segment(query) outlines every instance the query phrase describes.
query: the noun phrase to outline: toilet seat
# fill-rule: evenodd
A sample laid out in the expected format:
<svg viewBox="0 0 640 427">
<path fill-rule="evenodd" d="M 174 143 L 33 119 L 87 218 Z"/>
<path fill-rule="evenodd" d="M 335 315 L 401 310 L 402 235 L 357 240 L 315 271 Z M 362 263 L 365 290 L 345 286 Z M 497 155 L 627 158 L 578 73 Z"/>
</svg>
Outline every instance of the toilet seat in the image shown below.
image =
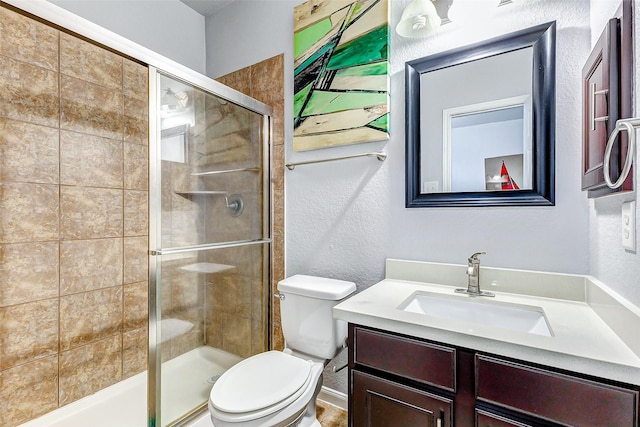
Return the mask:
<svg viewBox="0 0 640 427">
<path fill-rule="evenodd" d="M 216 411 L 219 417 L 224 418 L 228 421 L 241 422 L 267 416 L 289 405 L 297 399 L 311 386 L 312 377 L 311 372 L 313 363 L 279 351 L 269 351 L 251 357 L 242 361 L 231 368 L 218 379 L 211 390 L 209 403 Z"/>
</svg>

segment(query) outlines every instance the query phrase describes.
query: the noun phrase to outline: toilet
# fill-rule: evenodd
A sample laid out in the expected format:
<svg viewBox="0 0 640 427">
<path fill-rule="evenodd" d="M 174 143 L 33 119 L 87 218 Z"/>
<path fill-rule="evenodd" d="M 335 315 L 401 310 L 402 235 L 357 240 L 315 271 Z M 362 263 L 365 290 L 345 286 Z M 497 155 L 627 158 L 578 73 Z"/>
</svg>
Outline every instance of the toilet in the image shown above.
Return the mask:
<svg viewBox="0 0 640 427">
<path fill-rule="evenodd" d="M 280 302 L 281 321 L 285 343 L 285 351 L 268 351 L 243 360 L 224 373 L 212 387 L 208 406 L 214 427 L 236 426 L 249 427 L 298 426 L 305 427 L 321 427 L 316 417 L 315 403 L 322 385 L 322 374 L 324 366 L 346 344 L 347 326 L 345 322 L 332 319 L 332 307 L 355 291 L 356 287 L 353 282 L 303 275 L 296 275 L 278 282 Z"/>
</svg>

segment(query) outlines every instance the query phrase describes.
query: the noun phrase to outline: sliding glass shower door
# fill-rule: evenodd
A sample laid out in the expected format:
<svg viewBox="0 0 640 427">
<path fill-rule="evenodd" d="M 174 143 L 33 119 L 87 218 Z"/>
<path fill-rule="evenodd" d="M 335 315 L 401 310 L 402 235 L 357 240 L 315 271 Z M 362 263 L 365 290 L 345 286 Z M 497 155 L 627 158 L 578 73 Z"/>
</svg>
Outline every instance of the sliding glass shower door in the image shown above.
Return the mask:
<svg viewBox="0 0 640 427">
<path fill-rule="evenodd" d="M 152 69 L 150 73 L 152 105 L 157 107 L 151 131 L 150 248 L 150 270 L 149 426 L 171 426 L 206 405 L 212 385 L 225 370 L 244 358 L 268 349 L 270 222 L 269 137 L 270 133 L 269 107 L 212 81 L 188 82 Z"/>
</svg>

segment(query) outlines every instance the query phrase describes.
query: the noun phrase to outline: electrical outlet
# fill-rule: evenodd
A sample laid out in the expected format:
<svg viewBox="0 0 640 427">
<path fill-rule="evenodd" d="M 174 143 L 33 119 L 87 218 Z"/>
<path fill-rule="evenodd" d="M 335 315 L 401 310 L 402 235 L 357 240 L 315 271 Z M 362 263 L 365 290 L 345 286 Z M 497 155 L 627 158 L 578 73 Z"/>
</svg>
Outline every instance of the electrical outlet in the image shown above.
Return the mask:
<svg viewBox="0 0 640 427">
<path fill-rule="evenodd" d="M 635 252 L 636 248 L 636 218 L 635 214 L 636 202 L 634 201 L 622 203 L 622 244 L 625 249 L 629 251 Z"/>
</svg>

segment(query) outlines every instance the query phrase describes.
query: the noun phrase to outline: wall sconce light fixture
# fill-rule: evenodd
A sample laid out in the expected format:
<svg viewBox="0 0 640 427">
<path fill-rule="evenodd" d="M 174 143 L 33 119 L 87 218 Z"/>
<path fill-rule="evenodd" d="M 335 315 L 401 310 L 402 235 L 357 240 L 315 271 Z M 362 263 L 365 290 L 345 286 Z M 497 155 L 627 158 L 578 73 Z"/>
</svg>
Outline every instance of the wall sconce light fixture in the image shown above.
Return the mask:
<svg viewBox="0 0 640 427">
<path fill-rule="evenodd" d="M 402 13 L 400 21 L 396 27 L 396 31 L 401 37 L 414 38 L 424 37 L 438 29 L 441 24 L 441 19 L 437 12 L 436 8 L 431 0 L 413 0 L 405 8 Z"/>
</svg>

